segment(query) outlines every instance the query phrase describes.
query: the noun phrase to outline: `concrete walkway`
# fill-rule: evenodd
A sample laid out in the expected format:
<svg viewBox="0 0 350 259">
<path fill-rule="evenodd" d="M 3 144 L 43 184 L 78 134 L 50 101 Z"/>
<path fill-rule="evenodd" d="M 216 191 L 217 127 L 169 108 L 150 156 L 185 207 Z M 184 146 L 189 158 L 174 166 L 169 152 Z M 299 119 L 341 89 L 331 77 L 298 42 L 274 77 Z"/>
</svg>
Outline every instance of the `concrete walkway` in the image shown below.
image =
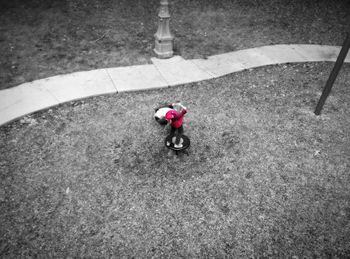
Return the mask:
<svg viewBox="0 0 350 259">
<path fill-rule="evenodd" d="M 336 46 L 312 45 L 298 45 L 273 45 L 243 50 L 211 56 L 206 59 L 185 60 L 179 56 L 164 60 L 152 58 L 153 64 L 101 69 L 56 76 L 38 80 L 0 91 L 0 126 L 28 114 L 69 101 L 105 94 L 167 87 L 182 84 L 215 78 L 246 69 L 274 64 L 298 62 L 306 62 L 335 61 L 342 47 Z M 345 61 L 350 63 L 350 52 Z"/>
</svg>

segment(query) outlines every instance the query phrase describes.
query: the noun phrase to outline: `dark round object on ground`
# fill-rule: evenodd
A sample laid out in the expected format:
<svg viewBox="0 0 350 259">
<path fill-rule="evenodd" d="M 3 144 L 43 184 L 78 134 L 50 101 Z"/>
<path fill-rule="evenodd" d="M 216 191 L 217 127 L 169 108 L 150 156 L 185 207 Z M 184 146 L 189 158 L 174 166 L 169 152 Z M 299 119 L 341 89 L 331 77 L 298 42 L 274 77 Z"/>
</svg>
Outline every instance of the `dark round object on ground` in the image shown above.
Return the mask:
<svg viewBox="0 0 350 259">
<path fill-rule="evenodd" d="M 178 154 L 178 151 L 185 151 L 190 145 L 190 140 L 186 135 L 182 135 L 179 137 L 183 139 L 183 146 L 179 148 L 173 146 L 175 145 L 172 143 L 172 139 L 173 135 L 168 135 L 165 139 L 165 146 L 170 149 L 173 150 Z M 167 145 L 167 143 L 170 143 L 170 145 Z"/>
</svg>

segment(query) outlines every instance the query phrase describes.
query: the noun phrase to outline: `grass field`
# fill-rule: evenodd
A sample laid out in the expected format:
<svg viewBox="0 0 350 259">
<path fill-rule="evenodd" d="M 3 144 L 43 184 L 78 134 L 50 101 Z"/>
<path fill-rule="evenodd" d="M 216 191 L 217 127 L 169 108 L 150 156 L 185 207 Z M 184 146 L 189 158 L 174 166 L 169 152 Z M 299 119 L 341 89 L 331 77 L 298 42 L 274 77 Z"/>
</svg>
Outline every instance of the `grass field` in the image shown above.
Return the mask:
<svg viewBox="0 0 350 259">
<path fill-rule="evenodd" d="M 313 111 L 333 64 L 327 62 L 269 66 L 240 72 L 220 78 L 166 89 L 101 96 L 64 104 L 23 118 L 0 128 L 0 258 L 350 258 L 350 137 L 349 133 L 350 117 L 350 64 L 344 65 L 321 116 L 314 116 Z M 22 0 L 0 1 L 0 89 L 12 87 L 21 83 L 54 75 L 98 68 L 150 63 L 157 24 L 158 0 L 70 0 Z M 170 0 L 171 28 L 175 36 L 175 53 L 189 59 L 246 48 L 279 43 L 307 43 L 341 45 L 350 24 L 350 1 L 303 0 L 290 1 L 232 0 L 213 1 L 205 0 Z M 163 144 L 167 131 L 152 119 L 153 108 L 160 102 L 180 100 L 190 109 L 185 118 L 185 133 L 191 140 L 189 155 L 174 156 Z"/>
<path fill-rule="evenodd" d="M 26 82 L 55 75 L 98 68 L 149 63 L 153 55 L 154 39 L 153 35 L 156 31 L 159 0 L 0 0 L 0 51 L 2 55 L 0 61 L 0 90 Z M 230 51 L 271 44 L 292 43 L 341 45 L 349 28 L 350 20 L 350 1 L 340 0 L 297 0 L 293 1 L 275 0 L 170 0 L 171 30 L 175 36 L 175 53 L 187 59 L 203 57 Z"/>
<path fill-rule="evenodd" d="M 348 63 L 342 70 L 322 115 L 318 117 L 313 114 L 314 107 L 332 67 L 333 63 L 310 63 L 289 65 L 271 66 L 240 72 L 218 79 L 165 89 L 97 97 L 62 105 L 30 116 L 2 127 L 0 133 L 0 226 L 0 254 L 2 258 L 284 258 L 350 258 L 350 177 L 350 138 L 349 134 L 350 116 L 350 76 Z M 156 103 L 180 99 L 190 110 L 185 119 L 185 132 L 192 140 L 189 154 L 176 157 L 162 145 L 167 132 L 152 119 L 152 109 Z"/>
</svg>

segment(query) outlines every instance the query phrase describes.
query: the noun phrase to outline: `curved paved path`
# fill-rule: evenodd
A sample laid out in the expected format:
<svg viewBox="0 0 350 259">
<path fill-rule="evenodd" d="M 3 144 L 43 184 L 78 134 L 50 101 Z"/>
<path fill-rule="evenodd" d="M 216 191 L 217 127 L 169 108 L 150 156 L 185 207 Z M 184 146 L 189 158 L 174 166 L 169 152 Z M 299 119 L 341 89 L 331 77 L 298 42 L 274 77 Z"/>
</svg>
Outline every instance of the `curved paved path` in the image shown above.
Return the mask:
<svg viewBox="0 0 350 259">
<path fill-rule="evenodd" d="M 215 78 L 246 69 L 273 64 L 304 62 L 335 61 L 342 47 L 336 46 L 314 45 L 296 45 L 272 45 L 242 50 L 211 56 L 206 59 L 185 60 L 179 56 L 164 60 L 152 58 L 153 64 L 101 69 L 55 76 L 22 84 L 16 87 L 0 91 L 0 126 L 28 114 L 66 102 L 93 96 L 120 92 L 160 88 Z M 350 52 L 344 62 L 350 62 Z"/>
</svg>

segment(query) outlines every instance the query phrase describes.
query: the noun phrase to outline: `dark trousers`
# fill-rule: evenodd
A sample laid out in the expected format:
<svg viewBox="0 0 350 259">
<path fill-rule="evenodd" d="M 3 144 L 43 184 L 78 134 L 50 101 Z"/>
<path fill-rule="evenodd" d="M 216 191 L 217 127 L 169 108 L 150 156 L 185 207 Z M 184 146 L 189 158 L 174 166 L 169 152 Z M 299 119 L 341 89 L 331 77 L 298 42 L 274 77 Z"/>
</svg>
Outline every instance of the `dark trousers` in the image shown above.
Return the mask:
<svg viewBox="0 0 350 259">
<path fill-rule="evenodd" d="M 172 139 L 174 135 L 175 137 L 176 135 L 176 139 L 175 144 L 179 144 L 181 135 L 183 134 L 183 126 L 179 127 L 181 128 L 177 128 L 171 127 L 171 130 L 170 133 Z"/>
</svg>

